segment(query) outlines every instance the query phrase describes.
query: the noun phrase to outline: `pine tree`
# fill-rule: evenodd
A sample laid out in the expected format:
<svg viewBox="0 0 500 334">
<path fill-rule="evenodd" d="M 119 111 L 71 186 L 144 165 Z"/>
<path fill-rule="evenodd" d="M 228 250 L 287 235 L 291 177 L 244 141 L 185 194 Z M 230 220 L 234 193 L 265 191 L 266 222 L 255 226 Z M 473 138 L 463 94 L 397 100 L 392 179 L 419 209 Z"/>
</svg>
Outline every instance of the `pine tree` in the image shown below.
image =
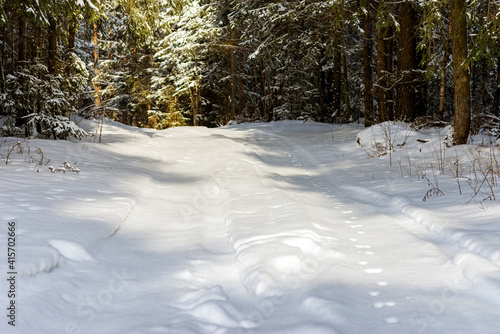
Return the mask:
<svg viewBox="0 0 500 334">
<path fill-rule="evenodd" d="M 470 98 L 469 66 L 466 61 L 468 56 L 467 33 L 467 18 L 466 20 L 467 9 L 465 0 L 453 0 L 451 6 L 452 38 L 453 70 L 455 93 L 454 99 L 455 115 L 453 125 L 454 131 L 453 144 L 458 145 L 467 143 L 471 123 Z"/>
<path fill-rule="evenodd" d="M 405 1 L 399 5 L 399 18 L 400 30 L 398 36 L 398 45 L 399 47 L 397 61 L 398 59 L 398 88 L 397 109 L 398 119 L 409 121 L 413 121 L 416 116 L 415 103 L 416 105 L 415 90 L 415 81 L 416 77 L 414 72 L 417 68 L 416 51 L 416 37 L 415 33 L 417 24 L 415 8 L 413 3 L 409 1 Z"/>
<path fill-rule="evenodd" d="M 52 1 L 29 0 L 25 1 L 11 1 L 2 7 L 3 13 L 10 13 L 3 22 L 4 27 L 2 39 L 4 51 L 10 45 L 10 60 L 3 53 L 1 62 L 2 96 L 0 102 L 2 113 L 9 116 L 2 129 L 2 134 L 58 138 L 65 138 L 69 136 L 80 137 L 85 133 L 67 118 L 70 114 L 76 112 L 80 101 L 80 94 L 84 89 L 88 76 L 85 66 L 81 60 L 73 51 L 68 42 L 72 33 L 69 28 L 74 22 L 75 14 L 85 10 L 94 10 L 95 6 L 91 0 L 77 2 L 66 0 Z M 31 38 L 35 43 L 26 43 Z M 11 43 L 6 43 L 9 39 Z"/>
<path fill-rule="evenodd" d="M 365 128 L 374 124 L 375 120 L 375 114 L 373 102 L 373 91 L 372 93 L 373 85 L 372 62 L 372 44 L 373 16 L 371 8 L 371 0 L 363 0 L 361 9 L 363 10 L 363 28 L 364 32 L 363 41 L 363 64 L 364 102 Z"/>
<path fill-rule="evenodd" d="M 0 112 L 11 117 L 9 129 L 17 133 L 21 130 L 50 136 L 51 125 L 42 125 L 41 117 L 65 117 L 82 105 L 81 115 L 92 116 L 89 110 L 106 111 L 106 116 L 128 124 L 161 128 L 183 124 L 216 126 L 231 121 L 298 119 L 312 119 L 325 122 L 346 122 L 358 119 L 364 113 L 366 126 L 392 119 L 412 121 L 418 116 L 436 117 L 448 122 L 455 113 L 455 128 L 462 143 L 472 114 L 469 106 L 473 100 L 474 125 L 479 125 L 480 116 L 486 112 L 500 113 L 500 94 L 498 1 L 465 1 L 406 0 L 398 2 L 365 0 L 353 1 L 292 0 L 288 1 L 260 0 L 156 0 L 152 1 L 130 0 L 28 0 L 3 2 L 0 12 L 0 37 L 2 41 L 0 63 Z M 466 5 L 468 20 L 465 25 L 456 12 L 450 10 L 458 5 Z M 92 102 L 88 98 L 90 89 L 96 92 Z M 86 73 L 86 67 L 95 69 L 93 75 Z M 424 67 L 429 81 L 422 81 Z M 471 102 L 459 98 L 471 95 Z M 89 75 L 93 81 L 89 90 Z M 25 94 L 14 94 L 21 89 Z"/>
</svg>

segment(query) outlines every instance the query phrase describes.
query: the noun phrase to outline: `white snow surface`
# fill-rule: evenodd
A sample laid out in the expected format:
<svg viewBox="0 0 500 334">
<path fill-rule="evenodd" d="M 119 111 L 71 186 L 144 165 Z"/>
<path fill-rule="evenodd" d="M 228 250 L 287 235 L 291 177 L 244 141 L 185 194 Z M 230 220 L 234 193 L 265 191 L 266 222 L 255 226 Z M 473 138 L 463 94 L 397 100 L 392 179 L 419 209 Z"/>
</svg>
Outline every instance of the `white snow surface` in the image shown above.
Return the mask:
<svg viewBox="0 0 500 334">
<path fill-rule="evenodd" d="M 104 123 L 103 142 L 29 140 L 30 153 L 11 154 L 9 164 L 0 160 L 0 245 L 4 255 L 0 259 L 2 275 L 7 276 L 7 222 L 16 222 L 16 327 L 7 324 L 7 280 L 0 284 L 1 333 L 90 333 L 94 334 L 137 333 L 500 333 L 500 205 L 486 198 L 488 190 L 500 190 L 494 186 L 471 200 L 474 190 L 468 183 L 467 165 L 475 154 L 497 153 L 499 148 L 468 145 L 445 150 L 439 130 L 410 131 L 398 125 L 392 133 L 404 134 L 404 142 L 395 142 L 395 152 L 375 157 L 367 148 L 370 133 L 386 143 L 381 129 L 292 121 L 270 123 L 233 125 L 221 128 L 187 127 L 159 131 L 133 128 L 111 122 Z M 80 171 L 51 172 L 47 166 L 68 165 Z M 36 147 L 51 164 L 37 165 Z M 443 193 L 423 199 L 432 184 Z M 13 138 L 1 138 L 3 158 Z M 95 122 L 81 121 L 88 133 L 94 132 Z M 451 177 L 451 165 L 461 170 L 459 179 Z M 439 172 L 439 156 L 447 165 L 444 175 Z M 364 138 L 364 149 L 357 144 L 358 138 Z"/>
</svg>

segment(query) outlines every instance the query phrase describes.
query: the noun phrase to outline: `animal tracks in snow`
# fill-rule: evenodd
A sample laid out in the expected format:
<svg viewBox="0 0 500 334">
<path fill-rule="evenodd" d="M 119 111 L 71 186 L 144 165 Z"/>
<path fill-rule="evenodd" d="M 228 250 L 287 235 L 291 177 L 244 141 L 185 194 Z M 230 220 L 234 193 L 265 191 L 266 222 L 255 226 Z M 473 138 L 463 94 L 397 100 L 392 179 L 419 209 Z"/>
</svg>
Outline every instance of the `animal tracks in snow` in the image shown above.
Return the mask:
<svg viewBox="0 0 500 334">
<path fill-rule="evenodd" d="M 367 306 L 372 308 L 378 312 L 380 321 L 387 324 L 395 324 L 399 322 L 399 318 L 395 316 L 398 304 L 387 296 L 386 291 L 390 291 L 389 282 L 385 280 L 387 276 L 386 268 L 387 264 L 381 254 L 377 254 L 377 250 L 381 241 L 380 236 L 373 233 L 377 231 L 377 226 L 372 226 L 377 223 L 359 216 L 357 207 L 347 206 L 345 200 L 336 193 L 334 183 L 327 179 L 322 178 L 316 173 L 312 174 L 307 168 L 311 162 L 308 156 L 300 149 L 284 148 L 284 154 L 289 163 L 288 167 L 296 168 L 296 172 L 302 176 L 298 181 L 316 189 L 325 204 L 337 212 L 343 225 L 344 236 L 343 241 L 350 243 L 352 248 L 342 256 L 342 260 L 354 263 L 353 270 L 357 271 L 359 277 L 364 277 L 367 285 L 365 295 Z M 305 272 L 317 269 L 317 266 L 306 266 L 302 264 L 307 262 L 305 257 L 299 261 L 297 257 L 270 255 L 275 261 L 268 261 L 268 265 L 282 272 L 294 272 L 300 281 L 306 278 Z M 315 222 L 311 224 L 319 234 L 329 232 L 335 233 L 339 230 L 334 226 Z M 278 169 L 276 173 L 280 175 L 279 181 L 288 182 L 286 174 L 281 174 Z M 325 254 L 322 248 L 317 254 L 311 254 L 318 261 L 318 254 Z M 245 244 L 241 249 L 247 251 Z M 307 202 L 303 205 L 307 209 Z M 254 248 L 258 243 L 254 243 Z M 283 208 L 275 208 L 280 210 Z"/>
<path fill-rule="evenodd" d="M 384 270 L 380 268 L 368 268 L 364 270 L 365 273 L 370 274 L 379 274 L 384 272 Z"/>
<path fill-rule="evenodd" d="M 398 184 L 375 179 L 385 172 L 353 146 L 358 128 L 346 131 L 345 127 L 287 121 L 256 124 L 242 124 L 214 129 L 202 128 L 174 128 L 158 132 L 106 124 L 105 145 L 95 145 L 78 159 L 85 167 L 78 176 L 40 173 L 24 181 L 18 171 L 8 166 L 2 168 L 2 216 L 15 216 L 24 232 L 20 238 L 23 254 L 19 268 L 24 280 L 20 334 L 40 332 L 68 332 L 67 320 L 74 320 L 78 332 L 104 334 L 131 332 L 184 333 L 427 333 L 431 331 L 449 334 L 459 331 L 474 333 L 489 328 L 500 328 L 494 309 L 466 290 L 463 297 L 453 290 L 444 290 L 443 277 L 463 278 L 447 267 L 462 266 L 463 261 L 447 263 L 450 259 L 406 227 L 420 219 L 419 204 L 384 195 Z M 69 142 L 63 150 L 50 152 L 54 160 L 75 155 Z M 110 270 L 123 269 L 128 276 L 119 282 L 108 276 Z M 447 293 L 442 314 L 432 313 L 443 299 L 443 292 Z M 430 321 L 425 331 L 421 326 L 423 320 Z M 411 328 L 412 314 L 417 325 Z"/>
<path fill-rule="evenodd" d="M 396 306 L 396 303 L 391 301 L 387 302 L 375 302 L 374 305 L 375 308 L 392 307 Z"/>
<path fill-rule="evenodd" d="M 395 317 L 388 317 L 390 318 L 386 318 L 385 321 L 389 324 L 395 324 L 399 322 L 399 318 Z"/>
<path fill-rule="evenodd" d="M 352 215 L 349 220 L 342 221 L 353 229 L 355 233 L 355 237 L 349 237 L 348 240 L 352 243 L 358 258 L 357 264 L 364 275 L 367 275 L 368 289 L 366 298 L 370 298 L 373 308 L 381 312 L 380 316 L 386 324 L 390 325 L 399 323 L 399 318 L 391 314 L 397 307 L 396 301 L 384 299 L 384 291 L 387 290 L 388 281 L 377 279 L 385 273 L 385 269 L 374 264 L 381 261 L 376 257 L 375 246 L 368 242 L 372 236 L 364 228 L 364 224 L 353 222 L 358 218 Z M 352 210 L 343 210 L 341 214 L 352 214 Z"/>
</svg>

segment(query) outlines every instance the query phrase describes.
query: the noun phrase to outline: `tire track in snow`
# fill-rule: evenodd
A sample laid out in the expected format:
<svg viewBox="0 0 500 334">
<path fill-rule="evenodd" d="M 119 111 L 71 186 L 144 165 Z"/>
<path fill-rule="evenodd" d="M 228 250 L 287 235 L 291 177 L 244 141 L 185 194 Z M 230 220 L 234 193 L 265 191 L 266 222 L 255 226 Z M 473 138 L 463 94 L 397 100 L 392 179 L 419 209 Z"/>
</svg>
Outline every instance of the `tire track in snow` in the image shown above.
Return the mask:
<svg viewBox="0 0 500 334">
<path fill-rule="evenodd" d="M 241 329 L 246 330 L 258 328 L 264 325 L 290 297 L 292 291 L 303 288 L 308 282 L 317 276 L 321 261 L 335 262 L 337 258 L 342 258 L 344 254 L 324 245 L 336 246 L 337 239 L 331 236 L 331 230 L 317 227 L 313 219 L 300 203 L 300 195 L 284 187 L 286 181 L 280 173 L 279 169 L 270 165 L 254 150 L 237 142 L 240 151 L 245 152 L 247 158 L 239 160 L 245 162 L 237 172 L 247 176 L 250 181 L 258 177 L 258 184 L 245 183 L 245 178 L 236 182 L 231 182 L 226 189 L 230 195 L 230 199 L 225 208 L 227 213 L 226 217 L 232 244 L 236 253 L 241 279 L 250 295 L 246 297 L 253 300 L 254 310 L 248 313 L 246 317 L 241 323 Z"/>
<path fill-rule="evenodd" d="M 197 225 L 197 247 L 202 251 L 195 251 L 187 257 L 180 267 L 172 276 L 178 286 L 183 286 L 191 292 L 175 297 L 171 304 L 178 309 L 181 315 L 186 319 L 185 324 L 197 328 L 197 332 L 204 333 L 210 333 L 220 331 L 224 332 L 238 327 L 243 316 L 233 300 L 242 288 L 238 286 L 238 276 L 235 255 L 230 243 L 226 219 L 226 207 L 231 195 L 226 191 L 227 181 L 225 171 L 232 168 L 224 156 L 231 155 L 231 149 L 227 150 L 226 138 L 211 135 L 211 130 L 203 129 L 203 138 L 198 142 L 199 146 L 193 146 L 185 156 L 175 161 L 184 167 L 185 172 L 199 174 L 201 178 L 196 187 L 191 189 L 194 193 L 184 195 L 192 198 L 187 203 L 192 203 L 192 207 L 184 205 L 182 213 L 187 223 Z M 180 197 L 177 201 L 184 201 Z M 193 131 L 192 135 L 197 136 Z"/>
<path fill-rule="evenodd" d="M 186 148 L 179 157 L 165 163 L 165 168 L 151 171 L 159 175 L 150 174 L 134 208 L 123 222 L 119 232 L 111 239 L 105 241 L 102 253 L 108 249 L 105 244 L 113 244 L 124 251 L 121 262 L 126 266 L 129 279 L 127 280 L 128 290 L 135 292 L 130 296 L 115 296 L 116 299 L 142 298 L 136 293 L 164 296 L 171 311 L 164 321 L 164 325 L 155 325 L 153 330 L 174 333 L 212 333 L 238 327 L 242 316 L 232 300 L 231 291 L 236 283 L 232 282 L 234 263 L 234 254 L 229 244 L 223 212 L 224 203 L 229 199 L 217 179 L 217 170 L 223 168 L 221 156 L 226 153 L 215 148 L 224 144 L 217 140 L 207 140 L 209 129 L 193 129 L 190 140 L 182 142 L 178 139 L 163 142 L 165 148 L 160 148 L 161 143 L 153 145 L 155 152 L 163 152 L 168 157 L 168 148 L 174 145 Z M 160 183 L 160 174 L 177 169 L 183 171 L 183 175 L 192 176 L 192 181 L 180 188 L 176 195 L 165 198 L 155 198 L 165 186 Z M 167 260 L 180 249 L 184 251 L 175 257 L 174 264 L 157 256 L 156 253 L 163 254 Z M 147 264 L 142 264 L 137 257 L 142 253 L 134 248 L 144 249 Z M 174 290 L 164 286 L 164 290 L 158 290 L 164 279 Z M 171 244 L 167 244 L 161 239 L 164 234 Z M 129 243 L 138 245 L 131 249 L 126 249 Z M 102 254 L 99 259 L 106 260 L 106 254 Z M 153 213 L 153 219 L 148 219 L 149 213 Z M 160 268 L 167 265 L 166 273 Z M 150 310 L 152 314 L 157 314 L 157 310 Z M 159 272 L 164 278 L 159 281 Z M 182 203 L 189 204 L 177 207 Z M 140 278 L 146 274 L 148 278 Z"/>
<path fill-rule="evenodd" d="M 260 134 L 256 143 L 250 139 L 251 146 L 246 145 L 246 150 L 251 152 L 251 156 L 259 160 L 260 164 L 252 164 L 259 167 L 257 174 L 261 175 L 262 186 L 275 192 L 277 198 L 286 199 L 300 208 L 301 213 L 294 213 L 284 220 L 298 218 L 305 227 L 301 228 L 309 232 L 308 240 L 303 238 L 301 242 L 306 243 L 310 241 L 315 242 L 312 258 L 316 261 L 315 265 L 309 268 L 311 274 L 299 276 L 295 273 L 296 279 L 283 289 L 272 290 L 273 279 L 264 274 L 260 277 L 251 277 L 261 285 L 255 284 L 252 290 L 260 300 L 274 305 L 274 307 L 279 308 L 278 304 L 273 304 L 273 299 L 277 298 L 276 294 L 288 304 L 288 292 L 306 288 L 322 270 L 321 266 L 328 266 L 327 263 L 334 265 L 338 262 L 343 262 L 345 256 L 342 252 L 337 250 L 339 246 L 339 240 L 331 237 L 337 233 L 315 213 L 311 215 L 317 206 L 323 209 L 322 205 L 330 205 L 338 202 L 334 195 L 329 191 L 330 187 L 314 177 L 310 171 L 305 168 L 300 158 L 295 157 L 297 151 L 301 149 L 298 145 L 293 144 L 276 134 L 269 136 Z M 321 308 L 332 310 L 325 314 L 316 312 L 312 317 L 318 317 L 325 321 L 329 322 L 328 331 L 333 333 L 335 327 L 341 324 L 346 327 L 343 308 L 331 309 L 336 302 L 318 297 L 311 296 L 297 304 L 297 309 L 304 308 L 309 309 L 315 305 Z M 303 175 L 308 184 L 313 183 L 316 188 L 324 194 L 325 202 L 317 204 L 315 196 L 309 198 L 300 190 L 291 190 L 289 176 L 291 172 Z M 283 152 L 283 154 L 275 156 L 260 156 L 260 149 L 265 142 L 265 148 L 272 147 L 272 152 Z M 296 263 L 277 258 L 284 267 L 296 267 Z M 262 323 L 271 315 L 265 312 L 258 312 L 258 317 Z M 269 243 L 279 241 L 278 235 L 270 233 Z M 290 234 L 300 235 L 300 231 L 286 227 Z M 275 278 L 274 283 L 279 287 L 284 287 L 283 282 Z M 275 198 L 269 197 L 266 201 L 273 202 Z M 258 248 L 254 245 L 253 250 L 258 253 Z M 266 281 L 271 282 L 268 286 L 264 285 Z M 266 290 L 270 294 L 267 298 L 265 294 Z M 278 267 L 273 270 L 279 272 Z M 336 318 L 332 324 L 332 317 Z M 290 163 L 286 162 L 288 157 Z"/>
</svg>

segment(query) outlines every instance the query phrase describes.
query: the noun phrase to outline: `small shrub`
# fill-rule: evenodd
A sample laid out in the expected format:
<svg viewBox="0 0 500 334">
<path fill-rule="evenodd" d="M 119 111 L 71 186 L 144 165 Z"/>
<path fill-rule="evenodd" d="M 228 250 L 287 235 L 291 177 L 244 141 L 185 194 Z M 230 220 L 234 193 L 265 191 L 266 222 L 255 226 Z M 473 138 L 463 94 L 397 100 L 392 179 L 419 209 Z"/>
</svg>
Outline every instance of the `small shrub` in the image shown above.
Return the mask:
<svg viewBox="0 0 500 334">
<path fill-rule="evenodd" d="M 55 168 L 53 166 L 49 166 L 48 169 L 53 173 L 61 172 L 64 173 L 69 172 L 78 173 L 81 171 L 77 168 L 75 168 L 65 161 L 64 161 L 63 165 L 59 165 L 59 167 Z"/>
<path fill-rule="evenodd" d="M 20 155 L 24 155 L 25 153 L 30 154 L 31 150 L 28 140 L 26 139 L 20 141 L 11 141 L 8 145 L 7 150 L 5 154 L 0 153 L 1 158 L 7 166 L 12 160 L 12 155 L 15 154 Z M 33 162 L 37 166 L 47 165 L 51 161 L 44 154 L 44 152 L 37 146 L 35 153 L 38 157 L 29 156 L 28 162 L 31 164 Z M 2 146 L 0 143 L 0 150 Z"/>
<path fill-rule="evenodd" d="M 35 132 L 35 136 L 39 138 L 68 139 L 66 138 L 73 137 L 80 139 L 88 134 L 85 131 L 79 127 L 72 121 L 70 121 L 67 117 L 61 116 L 50 116 L 42 114 L 31 114 L 25 117 L 29 119 L 28 124 L 32 126 L 35 129 L 40 129 L 40 133 Z"/>
<path fill-rule="evenodd" d="M 439 189 L 438 180 L 436 175 L 433 169 L 433 176 L 434 182 L 431 181 L 427 176 L 425 172 L 421 171 L 419 175 L 419 179 L 422 180 L 426 181 L 430 189 L 427 191 L 422 200 L 425 201 L 430 198 L 434 196 L 441 196 L 445 194 Z"/>
<path fill-rule="evenodd" d="M 14 154 L 23 155 L 25 151 L 27 151 L 29 155 L 30 151 L 30 148 L 27 140 L 24 140 L 20 141 L 11 141 L 8 146 L 7 151 L 5 155 L 0 153 L 0 156 L 7 166 L 12 159 L 11 158 L 12 154 Z"/>
</svg>

